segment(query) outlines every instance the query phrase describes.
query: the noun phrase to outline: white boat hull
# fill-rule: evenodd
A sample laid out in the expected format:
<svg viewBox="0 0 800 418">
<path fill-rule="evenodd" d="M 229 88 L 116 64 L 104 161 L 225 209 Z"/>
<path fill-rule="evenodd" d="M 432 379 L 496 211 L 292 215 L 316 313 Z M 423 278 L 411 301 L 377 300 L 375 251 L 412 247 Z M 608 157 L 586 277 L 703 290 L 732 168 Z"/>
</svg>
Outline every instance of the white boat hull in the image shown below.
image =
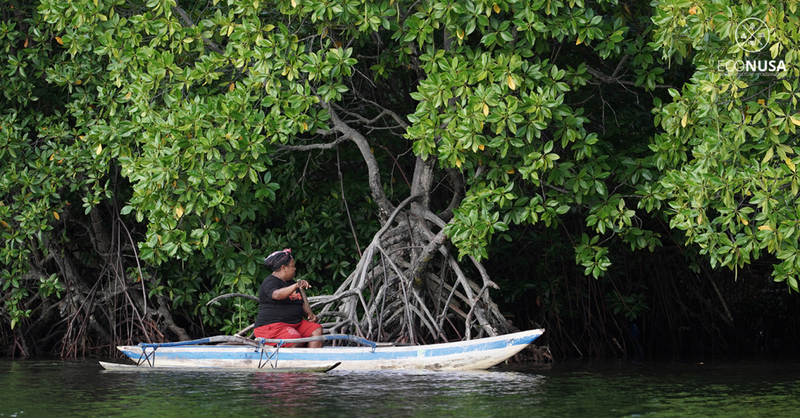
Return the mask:
<svg viewBox="0 0 800 418">
<path fill-rule="evenodd" d="M 257 347 L 234 345 L 188 345 L 173 347 L 159 347 L 155 350 L 138 346 L 121 346 L 117 348 L 130 358 L 145 367 L 164 368 L 232 368 L 236 369 L 255 368 L 306 368 L 339 362 L 337 369 L 346 370 L 417 369 L 440 370 L 483 370 L 498 364 L 518 353 L 545 331 L 540 329 L 475 340 L 429 345 L 405 346 L 296 348 Z M 144 352 L 151 357 L 145 360 Z"/>
</svg>

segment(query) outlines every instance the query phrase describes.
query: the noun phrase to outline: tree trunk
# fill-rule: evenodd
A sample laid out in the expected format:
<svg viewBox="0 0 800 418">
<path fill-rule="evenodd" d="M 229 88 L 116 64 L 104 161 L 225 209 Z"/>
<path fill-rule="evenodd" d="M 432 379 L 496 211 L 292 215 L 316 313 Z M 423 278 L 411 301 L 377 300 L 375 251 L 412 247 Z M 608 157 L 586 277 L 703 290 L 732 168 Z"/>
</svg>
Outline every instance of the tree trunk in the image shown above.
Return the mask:
<svg viewBox="0 0 800 418">
<path fill-rule="evenodd" d="M 438 342 L 506 333 L 514 330 L 491 300 L 488 289 L 497 287 L 489 278 L 481 264 L 472 260 L 473 267 L 467 271 L 454 257 L 447 246 L 448 240 L 443 232 L 446 222 L 429 209 L 435 161 L 417 158 L 412 187 L 412 196 L 398 205 L 388 217 L 365 250 L 361 259 L 354 270 L 333 295 L 310 297 L 312 307 L 321 309 L 319 315 L 323 320 L 323 326 L 333 333 L 350 333 L 378 341 L 398 341 L 414 343 Z M 479 286 L 473 277 L 480 277 L 483 284 Z"/>
</svg>

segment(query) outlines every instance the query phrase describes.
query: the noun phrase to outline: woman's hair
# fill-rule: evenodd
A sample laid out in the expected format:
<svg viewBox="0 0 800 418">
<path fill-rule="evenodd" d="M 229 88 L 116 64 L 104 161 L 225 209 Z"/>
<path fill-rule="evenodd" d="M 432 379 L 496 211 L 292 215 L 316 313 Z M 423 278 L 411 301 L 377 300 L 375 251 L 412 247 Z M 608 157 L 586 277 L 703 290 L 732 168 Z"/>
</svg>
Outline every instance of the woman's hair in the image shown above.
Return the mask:
<svg viewBox="0 0 800 418">
<path fill-rule="evenodd" d="M 277 271 L 284 265 L 288 264 L 292 260 L 291 249 L 283 249 L 285 250 L 275 252 L 271 254 L 266 258 L 264 262 L 265 266 L 273 271 Z"/>
</svg>

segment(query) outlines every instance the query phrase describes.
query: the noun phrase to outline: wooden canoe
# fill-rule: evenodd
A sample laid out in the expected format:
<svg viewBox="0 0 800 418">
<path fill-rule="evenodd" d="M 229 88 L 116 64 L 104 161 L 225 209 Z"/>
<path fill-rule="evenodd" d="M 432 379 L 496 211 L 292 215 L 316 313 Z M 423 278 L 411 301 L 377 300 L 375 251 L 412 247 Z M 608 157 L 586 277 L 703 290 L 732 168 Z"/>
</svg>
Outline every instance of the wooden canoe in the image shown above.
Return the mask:
<svg viewBox="0 0 800 418">
<path fill-rule="evenodd" d="M 319 368 L 339 362 L 337 370 L 423 369 L 434 370 L 483 370 L 501 363 L 524 349 L 543 333 L 543 328 L 493 337 L 464 341 L 426 345 L 399 346 L 368 341 L 359 337 L 347 335 L 329 335 L 293 340 L 251 340 L 238 337 L 222 336 L 184 342 L 153 344 L 140 344 L 136 346 L 119 346 L 119 350 L 140 366 L 157 369 L 170 368 L 240 369 L 286 368 L 291 369 Z M 354 346 L 311 348 L 286 348 L 287 344 L 321 339 L 322 341 L 345 340 L 359 344 Z M 271 346 L 265 344 L 274 342 L 278 346 Z"/>
</svg>

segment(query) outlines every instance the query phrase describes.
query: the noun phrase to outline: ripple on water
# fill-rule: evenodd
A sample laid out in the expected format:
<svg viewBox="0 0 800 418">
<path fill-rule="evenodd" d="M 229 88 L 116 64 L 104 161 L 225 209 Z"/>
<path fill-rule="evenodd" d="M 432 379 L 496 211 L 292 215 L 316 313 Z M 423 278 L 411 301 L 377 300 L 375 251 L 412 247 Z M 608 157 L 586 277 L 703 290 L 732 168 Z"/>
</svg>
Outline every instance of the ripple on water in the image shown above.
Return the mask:
<svg viewBox="0 0 800 418">
<path fill-rule="evenodd" d="M 0 417 L 79 416 L 115 417 L 280 416 L 403 416 L 580 417 L 673 416 L 789 416 L 800 414 L 800 368 L 796 362 L 760 361 L 696 363 L 560 362 L 555 364 L 506 366 L 485 372 L 382 371 L 335 371 L 325 374 L 291 374 L 152 371 L 145 373 L 103 373 L 95 361 L 0 361 Z"/>
</svg>

